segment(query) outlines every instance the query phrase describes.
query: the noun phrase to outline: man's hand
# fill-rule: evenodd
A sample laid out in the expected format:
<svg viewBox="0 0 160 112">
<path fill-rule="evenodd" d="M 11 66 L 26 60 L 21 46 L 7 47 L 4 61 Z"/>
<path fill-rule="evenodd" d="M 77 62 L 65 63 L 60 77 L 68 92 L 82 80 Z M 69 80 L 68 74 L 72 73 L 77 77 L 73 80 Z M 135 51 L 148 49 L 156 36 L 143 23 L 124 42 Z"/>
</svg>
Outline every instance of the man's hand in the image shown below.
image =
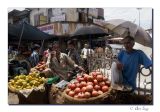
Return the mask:
<svg viewBox="0 0 160 112">
<path fill-rule="evenodd" d="M 84 68 L 83 68 L 80 66 L 75 67 L 84 72 L 85 71 Z"/>
<path fill-rule="evenodd" d="M 117 62 L 117 66 L 118 70 L 123 70 L 123 64 L 119 62 Z"/>
</svg>

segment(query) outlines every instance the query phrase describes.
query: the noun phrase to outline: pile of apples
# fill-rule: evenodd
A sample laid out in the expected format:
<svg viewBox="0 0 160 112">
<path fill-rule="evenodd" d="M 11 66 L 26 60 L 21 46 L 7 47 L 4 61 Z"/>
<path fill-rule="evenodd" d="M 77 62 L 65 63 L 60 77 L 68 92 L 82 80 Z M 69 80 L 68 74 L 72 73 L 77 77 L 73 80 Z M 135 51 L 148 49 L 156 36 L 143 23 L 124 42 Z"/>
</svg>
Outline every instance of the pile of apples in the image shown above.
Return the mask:
<svg viewBox="0 0 160 112">
<path fill-rule="evenodd" d="M 101 95 L 106 92 L 108 92 L 110 86 L 110 82 L 107 77 L 104 76 L 101 72 L 97 71 L 92 71 L 94 72 L 89 73 L 89 75 L 87 74 L 79 75 L 77 76 L 75 81 L 73 83 L 69 83 L 65 91 L 67 95 L 71 96 L 72 97 L 80 99 L 85 98 L 97 97 L 97 96 Z"/>
</svg>

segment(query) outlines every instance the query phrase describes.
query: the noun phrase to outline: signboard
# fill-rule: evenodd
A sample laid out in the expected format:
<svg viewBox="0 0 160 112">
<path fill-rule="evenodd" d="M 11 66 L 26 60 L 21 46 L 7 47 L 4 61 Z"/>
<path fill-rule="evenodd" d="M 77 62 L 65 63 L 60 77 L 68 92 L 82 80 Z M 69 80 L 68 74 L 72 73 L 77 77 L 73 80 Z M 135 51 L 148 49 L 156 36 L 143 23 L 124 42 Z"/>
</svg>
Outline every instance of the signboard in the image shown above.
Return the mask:
<svg viewBox="0 0 160 112">
<path fill-rule="evenodd" d="M 46 33 L 50 34 L 54 34 L 54 25 L 52 24 L 48 25 L 42 26 L 41 27 L 37 27 L 38 29 Z"/>
<path fill-rule="evenodd" d="M 52 22 L 61 21 L 65 21 L 66 17 L 65 19 L 65 14 L 62 14 L 62 15 L 51 17 L 50 20 Z"/>
<path fill-rule="evenodd" d="M 98 24 L 96 25 L 104 26 L 105 25 L 105 21 L 100 19 L 93 19 L 93 23 Z"/>
<path fill-rule="evenodd" d="M 45 16 L 40 15 L 40 25 L 48 23 L 47 22 L 47 17 Z"/>
</svg>

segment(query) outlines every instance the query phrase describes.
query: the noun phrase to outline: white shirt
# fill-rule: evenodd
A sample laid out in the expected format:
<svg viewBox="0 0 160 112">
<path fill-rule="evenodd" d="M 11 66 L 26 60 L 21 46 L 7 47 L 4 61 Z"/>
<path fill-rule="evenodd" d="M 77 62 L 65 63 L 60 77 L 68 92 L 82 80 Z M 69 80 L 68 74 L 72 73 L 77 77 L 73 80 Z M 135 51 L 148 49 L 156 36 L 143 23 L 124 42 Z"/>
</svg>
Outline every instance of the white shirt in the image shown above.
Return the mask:
<svg viewBox="0 0 160 112">
<path fill-rule="evenodd" d="M 89 49 L 83 48 L 81 54 L 82 54 L 82 58 L 87 58 L 87 56 L 94 53 L 95 52 L 91 49 Z"/>
</svg>

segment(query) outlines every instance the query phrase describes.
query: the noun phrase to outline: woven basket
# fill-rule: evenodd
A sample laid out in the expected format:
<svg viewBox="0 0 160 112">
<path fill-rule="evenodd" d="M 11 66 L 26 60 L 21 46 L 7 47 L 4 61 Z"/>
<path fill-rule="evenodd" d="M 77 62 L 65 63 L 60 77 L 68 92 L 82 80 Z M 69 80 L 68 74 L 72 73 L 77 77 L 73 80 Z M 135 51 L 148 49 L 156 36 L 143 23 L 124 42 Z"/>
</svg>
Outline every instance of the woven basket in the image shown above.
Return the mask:
<svg viewBox="0 0 160 112">
<path fill-rule="evenodd" d="M 65 93 L 67 92 L 65 91 L 63 92 L 63 96 L 66 104 L 98 104 L 102 102 L 103 102 L 103 100 L 107 98 L 109 95 L 111 90 L 111 86 L 109 89 L 110 90 L 106 92 L 101 95 L 100 95 L 96 97 L 92 97 L 87 99 L 87 98 L 79 99 L 77 98 L 71 97 Z"/>
<path fill-rule="evenodd" d="M 43 92 L 39 90 L 37 91 L 33 90 L 29 96 L 27 98 L 21 93 L 17 90 L 12 88 L 9 86 L 8 85 L 9 92 L 10 92 L 14 93 L 18 95 L 19 103 L 20 104 L 48 104 L 48 96 L 47 89 L 45 86 L 45 91 L 43 91 Z"/>
</svg>

